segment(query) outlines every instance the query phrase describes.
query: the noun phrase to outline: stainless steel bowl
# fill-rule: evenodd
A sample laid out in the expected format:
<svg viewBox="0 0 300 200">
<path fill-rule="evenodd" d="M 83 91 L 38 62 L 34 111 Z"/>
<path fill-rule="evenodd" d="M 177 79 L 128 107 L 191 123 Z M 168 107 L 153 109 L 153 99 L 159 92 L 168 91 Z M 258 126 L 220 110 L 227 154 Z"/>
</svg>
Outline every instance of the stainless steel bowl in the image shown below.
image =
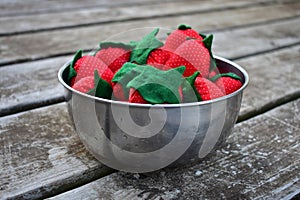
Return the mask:
<svg viewBox="0 0 300 200">
<path fill-rule="evenodd" d="M 248 83 L 249 79 L 247 72 L 241 67 L 235 63 L 221 57 L 215 56 L 219 70 L 223 73 L 229 72 L 233 72 L 242 77 L 243 86 L 235 92 L 220 98 L 208 101 L 190 103 L 174 104 L 163 104 L 155 105 L 128 103 L 94 97 L 74 90 L 65 82 L 66 74 L 66 70 L 70 62 L 66 63 L 58 72 L 58 78 L 60 82 L 66 90 L 65 96 L 69 106 L 69 112 L 77 132 L 81 140 L 88 150 L 102 163 L 112 168 L 123 171 L 141 173 L 154 171 L 166 167 L 176 167 L 188 165 L 199 161 L 208 155 L 221 145 L 231 133 L 238 116 L 241 104 L 242 94 Z"/>
</svg>

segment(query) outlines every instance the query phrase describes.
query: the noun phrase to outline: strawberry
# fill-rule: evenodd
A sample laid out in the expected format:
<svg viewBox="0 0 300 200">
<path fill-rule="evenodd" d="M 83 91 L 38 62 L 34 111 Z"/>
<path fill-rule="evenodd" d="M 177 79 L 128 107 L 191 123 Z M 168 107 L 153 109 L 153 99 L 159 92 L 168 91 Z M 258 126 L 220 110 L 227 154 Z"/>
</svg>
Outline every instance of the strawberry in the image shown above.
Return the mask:
<svg viewBox="0 0 300 200">
<path fill-rule="evenodd" d="M 128 99 L 126 97 L 125 92 L 121 83 L 116 83 L 113 87 L 113 92 L 114 98 L 115 100 L 124 101 L 128 101 Z"/>
<path fill-rule="evenodd" d="M 159 48 L 152 50 L 147 59 L 147 64 L 155 67 L 159 69 L 164 70 L 166 62 L 170 58 L 171 52 L 168 51 L 163 49 L 164 48 Z"/>
<path fill-rule="evenodd" d="M 129 94 L 129 102 L 133 103 L 137 103 L 146 104 L 148 103 L 141 95 L 136 89 L 132 88 L 131 87 Z"/>
<path fill-rule="evenodd" d="M 211 80 L 215 82 L 215 83 L 226 95 L 234 92 L 239 89 L 242 85 L 241 78 L 237 75 L 231 72 L 228 73 L 220 74 L 219 74 L 211 78 Z"/>
<path fill-rule="evenodd" d="M 184 25 L 183 24 L 178 26 L 177 30 L 174 31 L 170 33 L 165 42 L 164 49 L 173 52 L 177 49 L 178 45 L 179 46 L 184 42 L 185 42 L 187 38 L 193 38 L 202 40 L 203 38 L 193 29 L 190 26 Z"/>
<path fill-rule="evenodd" d="M 106 43 L 100 43 L 100 50 L 96 53 L 95 57 L 96 57 L 102 60 L 111 70 L 114 73 L 120 69 L 124 63 L 129 61 L 132 47 L 133 46 L 121 43 L 112 43 L 108 42 Z"/>
<path fill-rule="evenodd" d="M 209 50 L 204 46 L 201 40 L 199 40 L 191 39 L 184 42 L 178 47 L 174 53 L 166 63 L 166 65 L 172 68 L 175 68 L 179 66 L 186 66 L 186 69 L 183 75 L 186 77 L 191 75 L 197 71 L 200 71 L 202 77 L 207 77 L 209 73 L 211 59 Z"/>
<path fill-rule="evenodd" d="M 91 90 L 94 86 L 94 76 L 89 76 L 85 77 L 76 82 L 72 87 L 74 89 L 81 92 L 86 93 Z"/>
<path fill-rule="evenodd" d="M 133 103 L 137 103 L 146 104 L 150 102 L 147 102 L 137 90 L 133 88 L 130 89 L 129 98 L 129 102 Z M 180 97 L 180 102 L 181 102 L 183 98 L 182 88 L 181 86 L 178 90 Z"/>
<path fill-rule="evenodd" d="M 95 75 L 94 74 L 95 69 L 99 74 L 102 79 L 106 81 L 111 85 L 111 81 L 113 77 L 113 73 L 112 72 L 103 61 L 93 56 L 89 55 L 82 56 L 82 52 L 80 49 L 75 55 L 72 63 L 70 68 L 70 73 L 69 77 L 71 82 L 71 86 L 73 86 L 76 82 L 85 77 L 91 76 Z"/>
<path fill-rule="evenodd" d="M 205 78 L 201 77 L 198 76 L 195 80 L 194 85 L 195 90 L 198 92 L 201 98 L 201 100 L 209 100 L 221 97 L 222 96 L 224 96 L 224 94 L 219 87 L 209 80 Z"/>
</svg>

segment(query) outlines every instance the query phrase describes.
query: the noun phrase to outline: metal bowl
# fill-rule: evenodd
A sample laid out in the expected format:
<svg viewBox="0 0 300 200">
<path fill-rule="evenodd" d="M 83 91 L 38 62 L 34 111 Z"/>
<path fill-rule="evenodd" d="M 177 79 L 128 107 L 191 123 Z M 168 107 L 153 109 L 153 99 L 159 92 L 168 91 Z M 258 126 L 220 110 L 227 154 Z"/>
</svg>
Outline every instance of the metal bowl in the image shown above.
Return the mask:
<svg viewBox="0 0 300 200">
<path fill-rule="evenodd" d="M 248 83 L 249 79 L 247 72 L 241 67 L 235 63 L 221 57 L 215 56 L 218 68 L 221 73 L 234 72 L 242 78 L 243 85 L 240 89 L 233 93 L 214 100 L 198 102 L 177 104 L 160 104 L 156 105 L 128 103 L 94 97 L 74 90 L 66 82 L 66 70 L 70 62 L 66 63 L 58 72 L 58 78 L 60 82 L 66 90 L 65 96 L 69 106 L 69 113 L 72 119 L 77 132 L 81 140 L 87 149 L 103 164 L 118 170 L 130 172 L 141 173 L 155 171 L 167 167 L 180 167 L 200 161 L 207 156 L 222 144 L 231 133 L 238 116 L 241 104 L 242 94 Z"/>
</svg>

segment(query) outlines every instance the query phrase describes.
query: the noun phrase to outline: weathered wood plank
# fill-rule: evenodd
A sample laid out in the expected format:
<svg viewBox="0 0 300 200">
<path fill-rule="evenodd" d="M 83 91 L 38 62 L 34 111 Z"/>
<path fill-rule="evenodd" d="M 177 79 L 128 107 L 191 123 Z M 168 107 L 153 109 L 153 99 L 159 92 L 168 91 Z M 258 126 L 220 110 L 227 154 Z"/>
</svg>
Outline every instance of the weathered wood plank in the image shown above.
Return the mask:
<svg viewBox="0 0 300 200">
<path fill-rule="evenodd" d="M 59 83 L 57 77 L 57 72 L 60 67 L 72 57 L 59 57 L 33 62 L 14 65 L 0 68 L 0 74 L 3 76 L 0 80 L 0 116 L 2 116 L 11 113 L 15 113 L 24 110 L 61 101 L 64 101 L 64 92 L 63 88 Z"/>
<path fill-rule="evenodd" d="M 67 12 L 53 13 L 45 13 L 38 15 L 13 16 L 1 17 L 0 20 L 1 27 L 0 31 L 0 35 L 4 35 L 45 30 L 79 26 L 104 23 L 137 19 L 149 18 L 173 15 L 180 15 L 201 12 L 207 12 L 213 10 L 220 10 L 231 9 L 241 7 L 252 6 L 250 7 L 256 6 L 260 3 L 275 4 L 271 6 L 264 6 L 260 5 L 260 9 L 264 9 L 279 10 L 285 13 L 293 12 L 293 8 L 295 1 L 291 6 L 278 4 L 278 1 L 272 1 L 258 0 L 254 1 L 248 0 L 241 1 L 223 0 L 213 4 L 209 0 L 201 1 L 190 1 L 178 2 L 156 2 L 150 5 L 131 5 L 127 7 L 115 7 L 111 8 L 107 7 L 98 7 L 91 9 L 72 10 Z"/>
<path fill-rule="evenodd" d="M 239 121 L 256 115 L 280 104 L 292 100 L 290 99 L 300 98 L 300 89 L 299 85 L 300 81 L 300 73 L 298 72 L 300 60 L 300 45 L 295 46 L 271 52 L 237 60 L 235 61 L 245 68 L 249 74 L 250 80 L 248 87 L 245 91 L 240 113 L 239 116 Z"/>
<path fill-rule="evenodd" d="M 202 163 L 189 168 L 164 170 L 155 173 L 151 173 L 144 175 L 119 172 L 105 177 L 83 186 L 49 199 L 165 199 L 276 199 L 282 199 L 300 193 L 300 134 L 300 117 L 299 113 L 300 105 L 300 98 L 299 100 L 284 105 L 264 114 L 238 124 L 235 128 L 234 132 L 229 138 L 226 145 L 213 156 Z"/>
<path fill-rule="evenodd" d="M 58 192 L 70 189 L 113 171 L 103 166 L 90 155 L 84 148 L 75 132 L 67 112 L 66 102 L 52 106 L 34 110 L 27 112 L 0 118 L 0 199 L 5 199 L 11 197 L 17 197 L 21 199 L 33 199 L 53 195 L 53 191 Z"/>
<path fill-rule="evenodd" d="M 107 7 L 112 7 L 125 6 L 141 4 L 152 4 L 159 3 L 159 0 L 126 0 L 128 1 L 116 0 L 112 1 L 108 0 L 87 0 L 83 2 L 79 0 L 67 1 L 54 0 L 48 1 L 42 1 L 34 0 L 22 1 L 16 0 L 12 1 L 8 0 L 2 0 L 0 3 L 0 16 L 9 16 L 24 15 L 28 15 L 46 13 L 52 13 L 67 12 L 75 10 L 79 10 L 84 8 Z M 169 1 L 171 0 L 164 0 Z M 173 0 L 171 1 L 177 1 Z"/>
<path fill-rule="evenodd" d="M 0 160 L 3 164 L 0 169 L 0 174 L 2 182 L 0 193 L 12 195 L 19 188 L 24 186 L 19 195 L 29 194 L 36 195 L 37 191 L 34 187 L 42 190 L 42 194 L 49 194 L 43 189 L 53 191 L 51 188 L 55 184 L 59 185 L 61 189 L 65 189 L 69 183 L 68 181 L 72 182 L 76 179 L 91 180 L 92 178 L 83 177 L 79 174 L 91 173 L 90 168 L 92 168 L 94 173 L 103 173 L 94 169 L 98 166 L 96 161 L 90 157 L 87 158 L 86 164 L 91 167 L 86 169 L 84 165 L 80 166 L 74 165 L 75 168 L 69 165 L 68 172 L 64 171 L 62 175 L 56 176 L 54 170 L 65 166 L 57 165 L 55 169 L 51 168 L 55 166 L 44 164 L 49 162 L 49 151 L 54 151 L 51 146 L 56 147 L 63 152 L 57 152 L 63 155 L 62 165 L 67 162 L 66 160 L 77 161 L 73 156 L 79 154 L 78 163 L 84 159 L 86 153 L 72 127 L 68 116 L 66 112 L 65 103 L 27 112 L 0 118 L 0 145 L 4 147 L 0 151 Z M 295 91 L 299 91 L 298 85 L 300 77 L 295 72 L 299 62 L 299 53 L 300 45 L 295 47 L 244 59 L 238 60 L 239 63 L 243 64 L 251 76 L 251 81 L 248 89 L 246 90 L 240 114 L 245 115 L 255 109 L 258 113 L 261 106 L 267 105 L 279 98 Z M 37 76 L 45 76 L 50 73 L 54 73 L 55 69 L 50 67 L 51 70 L 47 71 L 48 64 L 52 64 L 58 62 L 64 62 L 64 58 L 40 61 L 32 66 L 41 66 L 45 67 L 44 73 Z M 56 87 L 58 83 L 54 83 L 57 77 L 53 77 L 47 81 L 43 79 L 45 86 L 48 81 L 51 87 L 47 86 L 48 94 L 62 93 L 62 91 Z M 272 68 L 267 74 L 252 65 L 256 63 L 262 63 L 261 68 L 265 70 Z M 27 91 L 24 95 L 23 99 L 33 99 L 34 92 Z M 17 185 L 8 174 L 12 174 L 14 177 L 21 178 Z M 261 81 L 261 74 L 273 81 L 267 82 Z M 22 158 L 27 151 L 31 152 L 31 150 L 37 153 L 29 153 L 28 159 Z M 78 149 L 67 150 L 73 144 L 78 145 Z M 40 89 L 34 78 L 32 81 L 37 84 L 36 91 L 37 93 Z M 46 182 L 46 176 L 53 173 L 49 178 L 50 182 Z M 281 83 L 289 81 L 289 86 L 287 87 Z M 32 180 L 41 180 L 41 176 L 44 181 L 37 183 Z M 74 170 L 79 170 L 78 174 L 72 175 Z M 25 74 L 17 76 L 31 78 Z M 25 85 L 21 87 L 32 87 L 32 84 Z M 14 138 L 16 138 L 11 144 L 7 144 Z M 65 183 L 63 179 L 69 177 Z M 285 72 L 285 76 L 279 77 Z M 32 182 L 32 188 L 28 182 Z M 275 91 L 273 93 L 268 91 L 269 90 Z M 22 64 L 17 67 L 22 68 Z M 294 113 L 298 113 L 297 108 Z M 8 185 L 13 183 L 15 186 Z M 264 95 L 265 91 L 269 92 Z M 259 89 L 255 88 L 259 85 Z M 32 137 L 32 140 L 27 139 Z M 19 161 L 20 164 L 15 164 Z M 31 172 L 35 170 L 35 173 Z"/>
<path fill-rule="evenodd" d="M 261 10 L 261 7 L 236 9 L 233 13 L 231 10 L 218 11 L 193 15 L 176 16 L 163 18 L 142 20 L 113 24 L 107 24 L 63 30 L 55 30 L 46 32 L 0 37 L 1 48 L 0 55 L 0 65 L 21 61 L 38 59 L 75 52 L 78 48 L 89 49 L 96 48 L 98 42 L 109 39 L 110 41 L 113 35 L 115 40 L 136 40 L 136 31 L 127 32 L 123 34 L 116 36 L 117 33 L 121 33 L 125 30 L 134 29 L 140 27 L 165 27 L 162 31 L 166 31 L 166 29 L 174 27 L 181 23 L 186 23 L 192 25 L 195 29 L 210 32 L 209 30 L 226 28 L 229 29 L 224 35 L 223 32 L 216 32 L 216 44 L 220 39 L 228 42 L 215 45 L 216 53 L 222 51 L 227 52 L 230 47 L 230 55 L 225 54 L 225 56 L 230 57 L 237 53 L 244 55 L 257 52 L 257 49 L 268 50 L 278 46 L 291 44 L 299 41 L 300 36 L 299 25 L 299 18 L 281 20 L 284 18 L 294 16 L 299 12 L 299 4 L 294 5 L 288 4 L 290 8 L 284 11 L 275 9 L 268 9 L 267 14 L 265 8 Z M 262 23 L 270 20 L 278 20 L 280 21 L 244 28 L 245 24 Z M 151 30 L 147 29 L 140 33 L 144 35 Z M 230 27 L 235 27 L 242 26 L 240 29 L 236 28 L 231 30 Z M 235 37 L 231 37 L 234 33 Z M 235 48 L 231 48 L 233 44 Z"/>
</svg>

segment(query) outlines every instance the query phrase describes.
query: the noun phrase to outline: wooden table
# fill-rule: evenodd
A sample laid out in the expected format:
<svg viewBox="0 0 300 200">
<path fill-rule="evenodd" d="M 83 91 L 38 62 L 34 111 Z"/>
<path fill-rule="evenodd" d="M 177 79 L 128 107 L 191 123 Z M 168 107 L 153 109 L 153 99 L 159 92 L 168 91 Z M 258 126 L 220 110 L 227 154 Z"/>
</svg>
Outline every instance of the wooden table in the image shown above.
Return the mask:
<svg viewBox="0 0 300 200">
<path fill-rule="evenodd" d="M 119 0 L 57 1 L 9 1 L 5 0 L 0 2 L 0 173 L 0 199 L 195 199 L 300 199 L 300 2 L 296 0 L 223 0 L 183 1 L 135 0 L 123 1 Z M 122 172 L 117 172 L 102 165 L 85 149 L 71 124 L 63 94 L 63 89 L 57 81 L 57 71 L 80 48 L 90 50 L 109 36 L 128 29 L 148 26 L 174 28 L 181 23 L 185 23 L 204 33 L 213 33 L 215 39 L 213 49 L 215 54 L 231 59 L 245 68 L 250 74 L 250 83 L 244 94 L 242 106 L 235 129 L 223 148 L 217 150 L 216 155 L 203 161 L 199 164 L 188 168 L 165 170 L 148 174 L 133 174 Z"/>
</svg>

